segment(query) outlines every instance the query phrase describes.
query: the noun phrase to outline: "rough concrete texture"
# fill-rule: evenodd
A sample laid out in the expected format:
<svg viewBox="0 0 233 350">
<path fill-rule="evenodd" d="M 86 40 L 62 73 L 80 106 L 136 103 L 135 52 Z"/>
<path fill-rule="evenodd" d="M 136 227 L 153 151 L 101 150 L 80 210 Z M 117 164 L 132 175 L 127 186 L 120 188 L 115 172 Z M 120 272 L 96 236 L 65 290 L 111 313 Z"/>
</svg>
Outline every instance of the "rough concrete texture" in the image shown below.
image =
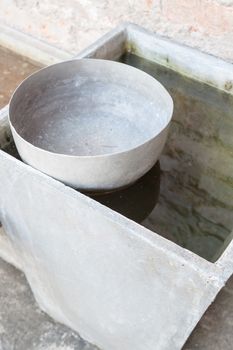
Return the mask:
<svg viewBox="0 0 233 350">
<path fill-rule="evenodd" d="M 1 203 L 0 217 L 4 227 L 21 259 L 22 268 L 25 273 L 40 307 L 57 320 L 75 329 L 86 339 L 104 349 L 141 350 L 141 344 L 145 344 L 146 349 L 154 350 L 156 343 L 159 349 L 180 349 L 190 332 L 222 285 L 220 273 L 215 267 L 166 241 L 160 237 L 113 213 L 74 191 L 35 171 L 29 167 L 1 153 L 0 175 L 2 180 L 0 185 Z"/>
<path fill-rule="evenodd" d="M 1 197 L 0 219 L 13 244 L 15 251 L 19 254 L 21 266 L 31 286 L 36 299 L 42 309 L 55 319 L 78 331 L 81 336 L 103 349 L 141 350 L 141 343 L 149 350 L 154 350 L 156 345 L 160 350 L 179 350 L 195 325 L 224 283 L 221 268 L 200 258 L 102 206 L 77 192 L 53 180 L 10 156 L 0 152 L 0 193 Z"/>
<path fill-rule="evenodd" d="M 97 350 L 97 348 L 89 344 L 80 338 L 77 333 L 73 332 L 65 326 L 55 322 L 39 309 L 36 303 L 23 273 L 6 263 L 0 259 L 0 350 Z"/>
<path fill-rule="evenodd" d="M 66 327 L 54 321 L 39 309 L 36 303 L 23 273 L 1 260 L 0 261 L 0 350 L 98 350 L 96 347 L 83 340 L 77 333 Z M 205 314 L 183 348 L 183 350 L 232 350 L 233 336 L 232 328 L 233 324 L 233 278 L 231 278 L 224 289 L 220 292 L 215 301 Z M 145 350 L 142 342 L 140 350 Z M 155 347 L 154 350 L 160 350 Z"/>
<path fill-rule="evenodd" d="M 0 5 L 0 19 L 6 24 L 65 50 L 75 53 L 89 44 L 106 32 L 123 21 L 129 21 L 134 22 L 160 34 L 165 35 L 183 43 L 200 48 L 205 51 L 226 59 L 233 62 L 233 47 L 232 43 L 233 27 L 233 0 L 203 0 L 199 1 L 195 0 L 130 0 L 124 1 L 118 0 L 113 3 L 106 0 L 97 1 L 93 0 L 55 0 L 49 1 L 31 0 L 1 0 Z"/>
</svg>

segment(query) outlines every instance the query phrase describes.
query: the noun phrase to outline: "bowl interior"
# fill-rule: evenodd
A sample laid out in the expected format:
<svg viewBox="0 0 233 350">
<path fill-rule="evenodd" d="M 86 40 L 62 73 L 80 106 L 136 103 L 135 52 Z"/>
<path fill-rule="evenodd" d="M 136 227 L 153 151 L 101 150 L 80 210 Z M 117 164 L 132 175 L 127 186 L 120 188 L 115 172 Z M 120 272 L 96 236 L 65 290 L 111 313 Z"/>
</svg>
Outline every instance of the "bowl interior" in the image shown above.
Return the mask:
<svg viewBox="0 0 233 350">
<path fill-rule="evenodd" d="M 171 102 L 168 93 L 155 79 L 136 69 L 117 62 L 85 59 L 66 62 L 48 67 L 34 74 L 23 82 L 15 92 L 10 103 L 10 120 L 17 133 L 23 138 L 35 146 L 48 151 L 62 154 L 80 156 L 91 156 L 123 152 L 136 147 L 157 135 L 169 123 L 171 111 Z"/>
</svg>

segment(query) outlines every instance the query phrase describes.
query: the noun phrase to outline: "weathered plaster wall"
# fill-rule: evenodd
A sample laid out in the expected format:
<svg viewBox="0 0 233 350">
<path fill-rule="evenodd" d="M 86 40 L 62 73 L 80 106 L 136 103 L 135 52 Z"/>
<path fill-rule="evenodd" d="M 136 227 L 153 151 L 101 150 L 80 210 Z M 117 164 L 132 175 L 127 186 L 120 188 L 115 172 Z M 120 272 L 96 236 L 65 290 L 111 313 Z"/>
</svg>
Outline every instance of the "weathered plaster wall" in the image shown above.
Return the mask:
<svg viewBox="0 0 233 350">
<path fill-rule="evenodd" d="M 122 21 L 131 21 L 164 35 L 171 37 L 180 42 L 193 46 L 233 62 L 233 0 L 123 0 L 110 1 L 106 0 L 52 0 L 48 1 L 36 0 L 0 0 L 0 21 L 6 24 L 68 51 L 76 53 Z"/>
</svg>

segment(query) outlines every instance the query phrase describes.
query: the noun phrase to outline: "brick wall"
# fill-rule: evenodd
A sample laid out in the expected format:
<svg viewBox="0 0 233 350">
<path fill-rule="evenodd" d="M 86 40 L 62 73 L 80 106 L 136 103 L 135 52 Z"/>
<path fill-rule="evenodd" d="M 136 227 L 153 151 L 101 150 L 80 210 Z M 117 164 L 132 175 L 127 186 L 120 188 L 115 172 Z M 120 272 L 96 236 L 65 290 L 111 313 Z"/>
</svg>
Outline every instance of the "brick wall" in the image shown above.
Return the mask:
<svg viewBox="0 0 233 350">
<path fill-rule="evenodd" d="M 137 23 L 147 28 L 186 44 L 196 47 L 233 62 L 233 0 L 118 0 L 113 1 L 105 0 L 52 0 L 48 1 L 34 0 L 0 0 L 0 21 L 17 29 L 71 52 L 76 53 L 122 21 L 129 21 Z"/>
</svg>

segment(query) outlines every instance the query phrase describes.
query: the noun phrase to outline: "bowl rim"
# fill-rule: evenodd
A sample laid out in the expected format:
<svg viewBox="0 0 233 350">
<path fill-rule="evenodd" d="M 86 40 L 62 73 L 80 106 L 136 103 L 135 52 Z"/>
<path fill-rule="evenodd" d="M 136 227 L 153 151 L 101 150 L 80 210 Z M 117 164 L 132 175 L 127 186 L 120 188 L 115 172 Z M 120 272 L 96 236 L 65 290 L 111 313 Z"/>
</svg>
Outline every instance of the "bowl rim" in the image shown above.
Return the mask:
<svg viewBox="0 0 233 350">
<path fill-rule="evenodd" d="M 173 113 L 174 107 L 174 103 L 172 98 L 170 94 L 164 86 L 156 79 L 154 77 L 138 68 L 119 62 L 110 60 L 91 58 L 75 58 L 53 64 L 42 68 L 26 77 L 15 89 L 12 94 L 9 103 L 9 108 L 8 115 L 9 123 L 13 136 L 14 140 L 16 144 L 15 135 L 16 135 L 18 139 L 29 146 L 33 150 L 37 151 L 42 152 L 48 155 L 53 155 L 62 158 L 66 157 L 73 158 L 85 159 L 103 158 L 105 157 L 122 155 L 134 150 L 136 150 L 142 146 L 147 144 L 151 141 L 166 129 L 169 125 L 171 121 Z M 76 155 L 56 152 L 47 150 L 33 144 L 25 139 L 16 129 L 11 120 L 11 114 L 12 104 L 16 94 L 21 87 L 23 85 L 29 80 L 33 78 L 40 73 L 60 65 L 64 65 L 72 63 L 76 63 L 79 61 L 83 62 L 88 61 L 93 61 L 98 62 L 102 64 L 106 64 L 111 63 L 111 65 L 123 66 L 127 66 L 127 69 L 136 71 L 141 74 L 144 75 L 159 86 L 160 90 L 164 92 L 163 93 L 167 101 L 166 102 L 168 106 L 167 119 L 166 125 L 160 130 L 151 137 L 133 147 L 131 147 L 125 150 L 117 152 L 113 152 L 101 154 L 91 155 Z"/>
</svg>

